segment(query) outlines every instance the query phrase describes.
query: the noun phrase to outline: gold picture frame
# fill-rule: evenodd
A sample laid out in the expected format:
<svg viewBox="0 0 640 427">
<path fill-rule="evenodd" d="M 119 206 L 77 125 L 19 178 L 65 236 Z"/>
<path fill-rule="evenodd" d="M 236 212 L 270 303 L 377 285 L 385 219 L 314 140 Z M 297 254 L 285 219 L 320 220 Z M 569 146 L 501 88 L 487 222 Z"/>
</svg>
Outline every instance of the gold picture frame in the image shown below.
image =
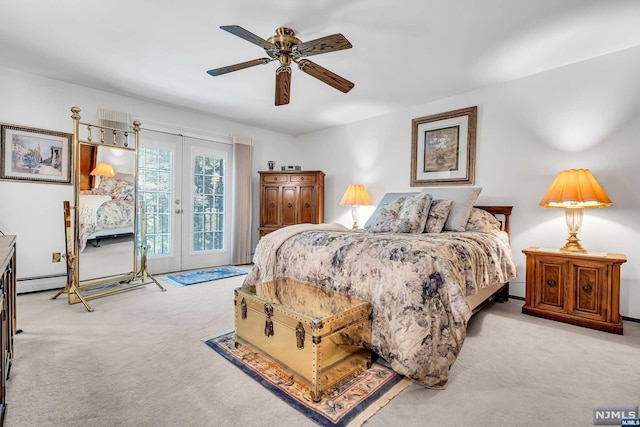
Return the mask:
<svg viewBox="0 0 640 427">
<path fill-rule="evenodd" d="M 477 106 L 466 108 L 418 118 L 412 120 L 411 169 L 410 186 L 465 185 L 473 185 L 475 177 L 475 160 L 477 113 Z"/>
<path fill-rule="evenodd" d="M 41 129 L 3 124 L 0 127 L 0 180 L 14 180 L 43 183 L 71 184 L 71 145 L 72 135 L 66 133 Z"/>
</svg>

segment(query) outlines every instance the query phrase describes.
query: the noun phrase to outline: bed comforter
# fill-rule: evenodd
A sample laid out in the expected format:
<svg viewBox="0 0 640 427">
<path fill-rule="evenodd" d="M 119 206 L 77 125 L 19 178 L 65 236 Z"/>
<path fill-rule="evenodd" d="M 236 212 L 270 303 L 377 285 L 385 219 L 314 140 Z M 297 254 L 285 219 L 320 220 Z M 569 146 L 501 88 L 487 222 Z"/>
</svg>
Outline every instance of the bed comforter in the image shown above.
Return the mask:
<svg viewBox="0 0 640 427">
<path fill-rule="evenodd" d="M 97 232 L 110 229 L 127 228 L 134 225 L 135 211 L 135 207 L 133 201 L 117 199 L 113 199 L 109 196 L 95 195 L 81 195 L 79 202 L 80 207 L 79 212 L 80 231 L 79 242 L 79 252 L 85 248 L 88 237 Z"/>
<path fill-rule="evenodd" d="M 338 225 L 315 225 L 307 224 L 283 228 L 263 237 L 258 244 L 254 258 L 254 266 L 244 282 L 248 285 L 286 277 L 308 282 L 370 301 L 373 307 L 372 324 L 372 350 L 385 359 L 395 371 L 431 388 L 445 388 L 449 371 L 460 352 L 466 335 L 467 322 L 472 315 L 464 296 L 474 294 L 478 289 L 514 279 L 516 272 L 507 234 L 498 230 L 490 232 L 444 232 L 439 234 L 377 233 L 350 230 Z"/>
</svg>

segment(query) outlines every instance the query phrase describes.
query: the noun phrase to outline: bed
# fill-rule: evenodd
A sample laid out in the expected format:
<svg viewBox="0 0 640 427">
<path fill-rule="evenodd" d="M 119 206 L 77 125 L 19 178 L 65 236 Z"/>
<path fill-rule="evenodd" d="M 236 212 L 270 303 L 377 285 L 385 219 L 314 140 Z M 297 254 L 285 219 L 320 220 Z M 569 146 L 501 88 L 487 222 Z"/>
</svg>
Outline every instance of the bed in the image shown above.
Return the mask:
<svg viewBox="0 0 640 427">
<path fill-rule="evenodd" d="M 81 191 L 79 198 L 79 218 L 80 224 L 79 251 L 84 250 L 88 240 L 94 240 L 97 247 L 101 238 L 134 234 L 135 216 L 134 185 L 129 177 L 122 175 L 116 175 L 116 177 L 101 177 L 99 186 L 91 190 Z"/>
<path fill-rule="evenodd" d="M 466 335 L 467 322 L 476 309 L 497 295 L 508 296 L 508 281 L 515 277 L 516 271 L 507 233 L 510 207 L 480 208 L 472 206 L 480 191 L 479 187 L 454 189 L 426 189 L 419 193 L 389 193 L 384 196 L 363 230 L 351 230 L 339 224 L 300 224 L 280 229 L 263 237 L 256 248 L 253 267 L 243 283 L 247 285 L 288 277 L 366 299 L 372 303 L 372 350 L 386 361 L 395 371 L 431 388 L 444 388 L 448 380 L 448 373 L 460 352 Z M 504 220 L 498 221 L 494 214 L 500 214 Z"/>
</svg>

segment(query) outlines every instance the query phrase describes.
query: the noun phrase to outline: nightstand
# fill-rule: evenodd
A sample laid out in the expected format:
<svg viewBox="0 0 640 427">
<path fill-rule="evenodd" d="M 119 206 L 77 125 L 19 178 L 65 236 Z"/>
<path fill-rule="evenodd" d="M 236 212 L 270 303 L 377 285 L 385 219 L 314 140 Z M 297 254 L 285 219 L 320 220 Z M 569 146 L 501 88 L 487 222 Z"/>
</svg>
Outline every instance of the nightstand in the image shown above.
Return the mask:
<svg viewBox="0 0 640 427">
<path fill-rule="evenodd" d="M 623 335 L 623 324 L 619 312 L 620 284 L 620 266 L 627 261 L 625 255 L 593 252 L 584 254 L 563 252 L 557 249 L 547 249 L 531 247 L 523 250 L 526 256 L 526 301 L 522 309 L 522 313 Z"/>
</svg>

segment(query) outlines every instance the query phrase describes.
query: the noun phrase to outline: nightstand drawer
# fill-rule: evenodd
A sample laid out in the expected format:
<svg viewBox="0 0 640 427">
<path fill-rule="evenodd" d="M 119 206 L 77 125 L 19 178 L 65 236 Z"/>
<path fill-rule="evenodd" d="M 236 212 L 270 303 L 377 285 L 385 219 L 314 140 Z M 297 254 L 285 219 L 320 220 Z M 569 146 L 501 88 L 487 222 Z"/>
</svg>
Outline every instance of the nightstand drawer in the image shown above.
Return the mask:
<svg viewBox="0 0 640 427">
<path fill-rule="evenodd" d="M 606 267 L 599 265 L 593 266 L 578 264 L 573 264 L 572 274 L 573 278 L 572 285 L 572 294 L 571 303 L 568 309 L 570 313 L 596 320 L 606 321 L 608 303 L 606 299 L 609 293 L 607 288 L 606 273 Z"/>
<path fill-rule="evenodd" d="M 535 306 L 546 308 L 550 310 L 564 311 L 566 288 L 565 284 L 566 268 L 566 263 L 550 260 L 540 259 L 536 269 L 536 274 L 540 277 L 536 277 L 535 302 Z"/>
</svg>

